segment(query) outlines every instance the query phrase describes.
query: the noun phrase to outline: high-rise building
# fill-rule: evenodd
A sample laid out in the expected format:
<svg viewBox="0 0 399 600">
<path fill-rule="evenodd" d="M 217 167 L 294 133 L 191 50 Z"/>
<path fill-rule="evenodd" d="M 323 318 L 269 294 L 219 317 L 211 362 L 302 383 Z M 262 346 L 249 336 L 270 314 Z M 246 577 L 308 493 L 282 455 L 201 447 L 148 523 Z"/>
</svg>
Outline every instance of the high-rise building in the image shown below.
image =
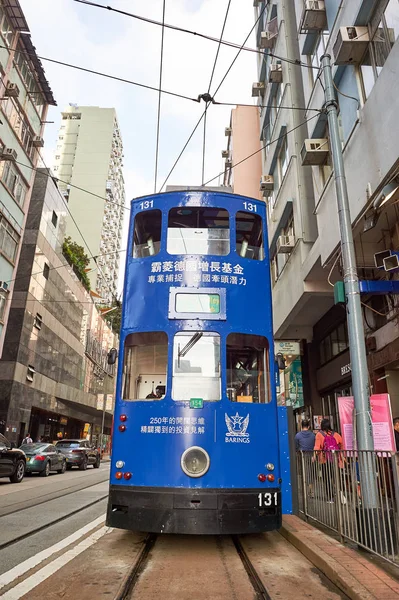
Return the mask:
<svg viewBox="0 0 399 600">
<path fill-rule="evenodd" d="M 35 171 L 43 141 L 44 126 L 49 105 L 56 104 L 41 63 L 36 54 L 30 35 L 28 26 L 18 0 L 0 3 L 0 114 L 1 131 L 0 138 L 0 349 L 3 345 L 5 330 L 12 296 L 17 265 Z"/>
<path fill-rule="evenodd" d="M 362 297 L 370 385 L 372 393 L 390 393 L 393 415 L 399 414 L 399 295 L 381 293 L 380 280 L 397 280 L 399 276 L 399 230 L 398 226 L 399 164 L 398 138 L 399 82 L 396 66 L 399 60 L 399 5 L 397 0 L 353 0 L 349 2 L 290 0 L 254 1 L 259 54 L 258 79 L 253 86 L 253 96 L 259 96 L 261 137 L 265 149 L 263 156 L 264 194 L 267 198 L 270 259 L 273 282 L 273 306 L 275 334 L 289 358 L 279 400 L 293 404 L 298 416 L 332 415 L 334 427 L 339 430 L 338 397 L 352 395 L 351 366 L 345 304 L 334 304 L 334 283 L 342 280 L 341 241 L 329 131 L 324 105 L 323 74 L 320 69 L 323 53 L 332 56 L 334 82 L 339 113 L 340 137 L 345 167 L 358 272 L 360 280 L 375 282 Z M 292 384 L 300 376 L 300 386 Z"/>
<path fill-rule="evenodd" d="M 124 183 L 122 169 L 123 147 L 115 109 L 79 106 L 71 104 L 63 112 L 55 154 L 54 173 L 59 180 L 59 186 L 67 201 L 72 217 L 68 218 L 66 234 L 84 248 L 89 257 L 101 255 L 92 266 L 92 270 L 88 273 L 92 289 L 108 302 L 116 292 L 119 269 L 125 198 Z"/>
<path fill-rule="evenodd" d="M 259 199 L 263 197 L 260 191 L 259 184 L 262 172 L 262 163 L 259 136 L 259 109 L 255 106 L 238 106 L 231 111 L 230 125 L 224 129 L 227 140 L 227 148 L 222 150 L 222 156 L 225 160 L 223 184 L 231 187 L 234 193 Z"/>
<path fill-rule="evenodd" d="M 0 363 L 0 432 L 19 445 L 28 431 L 35 440 L 43 436 L 53 442 L 58 437 L 89 437 L 97 443 L 102 433 L 110 434 L 115 383 L 115 365 L 108 365 L 107 352 L 118 343 L 118 338 L 105 321 L 81 281 L 83 274 L 69 265 L 62 252 L 68 215 L 64 199 L 48 169 L 38 169 L 33 187 L 17 271 L 3 353 Z"/>
</svg>

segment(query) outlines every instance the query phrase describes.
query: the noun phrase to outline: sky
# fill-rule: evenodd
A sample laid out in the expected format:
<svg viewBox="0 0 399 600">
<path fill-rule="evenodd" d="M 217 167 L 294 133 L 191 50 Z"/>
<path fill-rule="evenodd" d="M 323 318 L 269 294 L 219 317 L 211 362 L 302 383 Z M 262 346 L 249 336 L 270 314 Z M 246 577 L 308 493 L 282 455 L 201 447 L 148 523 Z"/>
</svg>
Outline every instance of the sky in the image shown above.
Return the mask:
<svg viewBox="0 0 399 600">
<path fill-rule="evenodd" d="M 101 9 L 77 3 L 73 0 L 20 0 L 38 55 L 70 63 L 138 82 L 158 88 L 161 38 L 161 27 Z M 127 203 L 135 197 L 154 192 L 154 177 L 158 96 L 157 92 L 57 65 L 41 60 L 58 106 L 50 108 L 47 119 L 55 123 L 46 125 L 44 156 L 48 166 L 52 166 L 61 110 L 70 103 L 116 108 L 124 147 L 124 173 Z M 207 91 L 218 44 L 187 34 L 166 29 L 164 40 L 163 76 L 162 89 L 196 98 Z M 206 105 L 163 94 L 161 104 L 158 191 Z M 166 0 L 165 22 L 219 38 L 229 0 Z M 218 102 L 255 103 L 251 97 L 251 85 L 256 80 L 257 54 L 242 51 L 215 98 Z M 211 179 L 224 169 L 221 152 L 226 146 L 224 130 L 229 124 L 231 107 L 211 106 L 208 111 L 206 147 L 205 180 Z M 201 124 L 168 182 L 177 185 L 201 185 L 203 128 Z M 225 40 L 242 44 L 254 23 L 253 3 L 249 1 L 231 0 L 224 36 Z M 142 16 L 162 21 L 163 0 L 98 0 L 98 2 Z M 215 90 L 237 53 L 237 49 L 221 46 L 211 91 Z M 256 47 L 253 33 L 246 45 Z"/>
</svg>

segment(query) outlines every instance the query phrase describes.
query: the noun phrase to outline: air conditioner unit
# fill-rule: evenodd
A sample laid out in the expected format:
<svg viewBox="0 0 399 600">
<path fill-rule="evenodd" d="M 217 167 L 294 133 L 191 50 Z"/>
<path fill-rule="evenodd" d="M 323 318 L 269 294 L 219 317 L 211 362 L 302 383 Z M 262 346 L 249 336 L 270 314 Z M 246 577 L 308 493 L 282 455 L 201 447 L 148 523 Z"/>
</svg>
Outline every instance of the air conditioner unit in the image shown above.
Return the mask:
<svg viewBox="0 0 399 600">
<path fill-rule="evenodd" d="M 260 41 L 260 49 L 269 49 L 273 48 L 277 35 L 277 33 L 268 31 L 263 31 L 261 32 Z"/>
<path fill-rule="evenodd" d="M 323 138 L 324 139 L 305 139 L 304 143 L 301 150 L 301 156 L 302 166 L 310 165 L 314 166 L 323 164 L 329 154 L 329 147 L 327 139 Z"/>
<path fill-rule="evenodd" d="M 225 136 L 231 136 L 232 132 L 232 128 L 230 127 L 226 127 L 225 130 Z"/>
<path fill-rule="evenodd" d="M 40 147 L 40 148 L 44 146 L 44 141 L 42 137 L 38 136 L 33 136 L 32 143 L 33 147 L 37 148 Z"/>
<path fill-rule="evenodd" d="M 265 86 L 264 82 L 257 82 L 252 85 L 252 97 L 256 97 L 263 96 L 265 90 Z"/>
<path fill-rule="evenodd" d="M 389 250 L 383 250 L 385 251 L 381 251 L 374 254 L 374 263 L 376 268 L 379 269 L 385 269 L 384 265 L 384 261 L 385 259 L 390 257 L 391 255 L 391 251 Z"/>
<path fill-rule="evenodd" d="M 19 89 L 17 85 L 17 84 L 9 82 L 8 82 L 6 86 L 5 95 L 6 97 L 10 97 L 17 98 L 19 95 Z"/>
<path fill-rule="evenodd" d="M 0 281 L 0 292 L 8 292 L 9 285 L 8 283 L 4 281 Z"/>
<path fill-rule="evenodd" d="M 350 27 L 341 27 L 338 32 L 336 40 L 334 44 L 333 51 L 336 65 L 356 64 L 362 60 L 363 56 L 367 49 L 369 41 L 368 27 L 358 27 L 352 26 Z"/>
<path fill-rule="evenodd" d="M 282 65 L 278 63 L 277 64 L 273 64 L 270 66 L 269 75 L 269 83 L 278 83 L 276 84 L 282 83 Z"/>
<path fill-rule="evenodd" d="M 399 252 L 398 254 L 394 253 L 391 253 L 391 255 L 383 259 L 383 263 L 385 271 L 389 272 L 398 271 L 399 269 Z"/>
<path fill-rule="evenodd" d="M 260 183 L 260 191 L 265 192 L 269 192 L 273 191 L 274 187 L 274 179 L 272 175 L 262 175 Z"/>
<path fill-rule="evenodd" d="M 322 30 L 326 28 L 327 21 L 326 17 L 325 2 L 321 0 L 305 0 L 305 4 L 301 20 L 301 28 L 303 31 Z"/>
<path fill-rule="evenodd" d="M 222 157 L 224 158 L 228 158 L 229 154 L 229 151 L 227 150 L 222 150 Z"/>
<path fill-rule="evenodd" d="M 5 160 L 12 161 L 16 161 L 18 156 L 17 151 L 11 148 L 4 148 L 2 153 L 0 157 L 0 160 L 7 161 Z"/>
<path fill-rule="evenodd" d="M 277 238 L 276 249 L 279 254 L 284 253 L 282 254 L 290 253 L 293 249 L 295 245 L 295 236 L 284 235 Z"/>
</svg>

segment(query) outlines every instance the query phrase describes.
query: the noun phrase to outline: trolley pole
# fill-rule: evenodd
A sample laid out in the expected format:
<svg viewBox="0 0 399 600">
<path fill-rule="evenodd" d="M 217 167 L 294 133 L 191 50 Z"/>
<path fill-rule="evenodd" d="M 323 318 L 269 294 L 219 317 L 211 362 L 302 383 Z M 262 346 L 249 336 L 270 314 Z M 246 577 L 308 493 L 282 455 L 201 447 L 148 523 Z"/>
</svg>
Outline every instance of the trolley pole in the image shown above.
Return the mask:
<svg viewBox="0 0 399 600">
<path fill-rule="evenodd" d="M 341 247 L 346 304 L 350 355 L 352 370 L 352 381 L 354 397 L 356 418 L 357 447 L 359 451 L 373 451 L 374 447 L 370 408 L 370 400 L 363 320 L 361 307 L 359 286 L 347 188 L 341 142 L 339 132 L 337 109 L 332 75 L 331 58 L 330 54 L 325 54 L 321 59 L 325 85 L 325 108 L 327 113 L 332 155 L 341 239 Z M 359 454 L 359 466 L 363 506 L 367 508 L 377 508 L 377 491 L 376 487 L 374 463 L 371 452 L 367 452 Z"/>
</svg>

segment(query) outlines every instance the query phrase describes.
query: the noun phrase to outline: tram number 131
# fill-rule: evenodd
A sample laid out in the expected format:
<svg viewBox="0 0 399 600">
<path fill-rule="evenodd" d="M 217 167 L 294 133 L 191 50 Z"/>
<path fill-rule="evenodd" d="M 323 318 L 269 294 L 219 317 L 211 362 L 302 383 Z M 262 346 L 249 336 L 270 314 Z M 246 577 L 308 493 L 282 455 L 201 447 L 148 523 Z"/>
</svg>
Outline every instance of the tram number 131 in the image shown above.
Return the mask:
<svg viewBox="0 0 399 600">
<path fill-rule="evenodd" d="M 273 492 L 275 493 L 259 493 L 258 495 L 258 499 L 259 507 L 266 507 L 274 505 L 276 506 L 277 504 L 277 500 L 278 496 L 277 492 Z"/>
</svg>

